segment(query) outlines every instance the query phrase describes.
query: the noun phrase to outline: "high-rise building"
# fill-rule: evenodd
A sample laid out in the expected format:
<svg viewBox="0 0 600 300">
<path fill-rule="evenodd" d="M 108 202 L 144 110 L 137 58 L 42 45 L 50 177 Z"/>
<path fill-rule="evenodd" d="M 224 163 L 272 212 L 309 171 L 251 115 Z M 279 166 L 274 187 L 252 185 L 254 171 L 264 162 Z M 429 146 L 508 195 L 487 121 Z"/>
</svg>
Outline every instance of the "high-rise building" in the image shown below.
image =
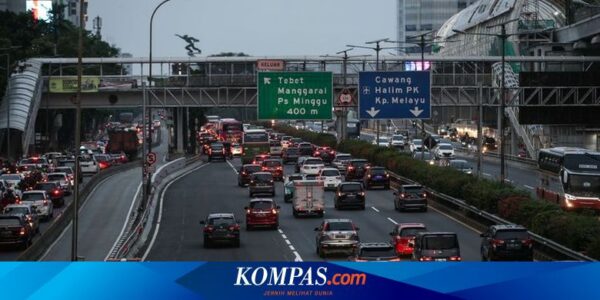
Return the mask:
<svg viewBox="0 0 600 300">
<path fill-rule="evenodd" d="M 437 30 L 451 17 L 477 0 L 397 0 L 397 40 L 404 42 L 407 37 L 413 36 L 433 30 Z M 417 47 L 412 47 L 408 49 L 399 50 L 399 52 L 415 53 L 421 50 Z M 410 47 L 412 45 L 405 45 Z"/>
<path fill-rule="evenodd" d="M 16 13 L 22 13 L 26 11 L 26 0 L 0 0 L 0 11 L 5 11 L 7 10 Z"/>
<path fill-rule="evenodd" d="M 69 21 L 76 26 L 79 26 L 79 18 L 81 10 L 80 5 L 80 0 L 52 0 L 56 4 L 64 5 L 63 15 L 63 19 Z M 88 19 L 87 12 L 88 0 L 84 0 L 83 10 L 84 16 L 84 27 Z"/>
</svg>

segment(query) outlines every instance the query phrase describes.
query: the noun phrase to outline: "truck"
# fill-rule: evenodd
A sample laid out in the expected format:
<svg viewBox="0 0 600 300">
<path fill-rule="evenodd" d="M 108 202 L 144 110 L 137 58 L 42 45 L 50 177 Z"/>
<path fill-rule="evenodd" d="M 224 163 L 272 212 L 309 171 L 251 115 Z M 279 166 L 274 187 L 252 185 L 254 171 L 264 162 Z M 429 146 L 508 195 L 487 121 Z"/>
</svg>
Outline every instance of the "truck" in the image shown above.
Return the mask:
<svg viewBox="0 0 600 300">
<path fill-rule="evenodd" d="M 293 209 L 293 217 L 306 216 L 314 216 L 323 217 L 324 213 L 324 182 L 315 180 L 293 180 L 294 192 L 292 201 Z"/>
<path fill-rule="evenodd" d="M 109 139 L 106 148 L 106 153 L 118 153 L 122 152 L 126 154 L 129 161 L 133 160 L 137 157 L 139 148 L 139 143 L 137 133 L 135 130 L 130 130 L 126 129 L 115 129 L 108 132 Z"/>
</svg>

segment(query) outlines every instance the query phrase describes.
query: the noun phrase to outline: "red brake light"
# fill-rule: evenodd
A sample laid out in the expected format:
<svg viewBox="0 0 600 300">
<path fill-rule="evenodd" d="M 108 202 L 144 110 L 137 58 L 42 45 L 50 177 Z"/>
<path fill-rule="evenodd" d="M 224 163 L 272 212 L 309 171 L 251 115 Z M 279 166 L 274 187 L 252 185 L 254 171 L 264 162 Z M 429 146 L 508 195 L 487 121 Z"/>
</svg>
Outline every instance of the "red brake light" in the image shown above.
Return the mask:
<svg viewBox="0 0 600 300">
<path fill-rule="evenodd" d="M 204 232 L 211 232 L 213 231 L 213 227 L 211 226 L 207 226 L 204 228 Z"/>
<path fill-rule="evenodd" d="M 461 261 L 461 257 L 459 256 L 453 256 L 448 259 L 451 261 Z"/>
<path fill-rule="evenodd" d="M 277 211 L 274 207 L 271 212 L 274 214 L 277 214 Z"/>
<path fill-rule="evenodd" d="M 529 238 L 529 239 L 522 240 L 523 245 L 531 247 L 533 246 L 533 240 Z"/>
<path fill-rule="evenodd" d="M 318 151 L 314 153 L 316 154 L 314 155 L 320 155 L 320 152 Z"/>
<path fill-rule="evenodd" d="M 278 169 L 276 170 L 282 170 L 282 167 L 280 166 L 276 168 Z"/>
<path fill-rule="evenodd" d="M 431 261 L 433 260 L 432 257 L 423 257 L 419 258 L 419 261 Z"/>
<path fill-rule="evenodd" d="M 19 233 L 19 235 L 24 236 L 26 234 L 26 230 L 25 227 L 21 227 L 21 229 Z"/>
<path fill-rule="evenodd" d="M 426 198 L 427 197 L 427 193 L 423 193 L 423 197 Z"/>
<path fill-rule="evenodd" d="M 264 171 L 268 170 L 268 167 L 262 167 L 263 172 Z"/>
<path fill-rule="evenodd" d="M 369 178 L 371 178 L 371 175 L 369 174 L 366 176 Z"/>
<path fill-rule="evenodd" d="M 495 239 L 493 240 L 492 241 L 492 245 L 494 246 L 498 246 L 504 244 L 504 240 Z"/>
<path fill-rule="evenodd" d="M 238 224 L 234 224 L 236 225 L 230 225 L 228 229 L 229 229 L 229 231 L 239 230 L 239 228 L 240 228 Z"/>
<path fill-rule="evenodd" d="M 401 193 L 400 196 L 401 198 L 405 198 L 406 196 L 406 194 L 405 193 Z"/>
<path fill-rule="evenodd" d="M 57 195 L 58 195 L 60 191 L 57 189 L 56 189 L 52 192 Z"/>
</svg>

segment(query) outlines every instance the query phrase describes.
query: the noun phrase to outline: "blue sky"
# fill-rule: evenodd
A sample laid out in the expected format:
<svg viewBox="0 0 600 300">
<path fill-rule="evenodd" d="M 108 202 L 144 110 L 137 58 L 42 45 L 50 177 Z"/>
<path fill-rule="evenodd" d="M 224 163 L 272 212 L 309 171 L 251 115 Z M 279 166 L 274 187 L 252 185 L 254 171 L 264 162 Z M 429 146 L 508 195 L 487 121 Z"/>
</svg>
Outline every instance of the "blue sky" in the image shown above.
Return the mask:
<svg viewBox="0 0 600 300">
<path fill-rule="evenodd" d="M 299 1 L 281 0 L 171 0 L 159 9 L 154 19 L 154 38 L 153 57 L 179 57 L 186 56 L 185 43 L 174 34 L 187 34 L 201 40 L 195 45 L 203 51 L 202 55 L 211 54 L 227 51 L 242 52 L 257 56 L 321 55 L 334 53 L 346 49 L 345 44 L 361 44 L 367 41 L 383 38 L 396 39 L 395 0 L 303 0 Z M 103 20 L 102 34 L 104 39 L 136 57 L 148 57 L 149 38 L 149 22 L 152 11 L 162 0 L 89 0 L 87 29 L 91 31 L 93 18 L 99 15 Z M 354 54 L 373 54 L 370 50 L 357 50 Z"/>
</svg>

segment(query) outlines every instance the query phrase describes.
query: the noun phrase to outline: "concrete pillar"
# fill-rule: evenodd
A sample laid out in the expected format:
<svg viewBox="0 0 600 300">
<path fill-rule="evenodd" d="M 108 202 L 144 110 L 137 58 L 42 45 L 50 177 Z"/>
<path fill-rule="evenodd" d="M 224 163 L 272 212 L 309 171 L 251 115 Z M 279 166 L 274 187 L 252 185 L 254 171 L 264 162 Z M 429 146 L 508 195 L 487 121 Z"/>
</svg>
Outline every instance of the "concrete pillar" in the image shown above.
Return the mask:
<svg viewBox="0 0 600 300">
<path fill-rule="evenodd" d="M 177 152 L 179 153 L 183 153 L 184 149 L 184 113 L 183 108 L 176 108 L 176 134 Z"/>
</svg>

